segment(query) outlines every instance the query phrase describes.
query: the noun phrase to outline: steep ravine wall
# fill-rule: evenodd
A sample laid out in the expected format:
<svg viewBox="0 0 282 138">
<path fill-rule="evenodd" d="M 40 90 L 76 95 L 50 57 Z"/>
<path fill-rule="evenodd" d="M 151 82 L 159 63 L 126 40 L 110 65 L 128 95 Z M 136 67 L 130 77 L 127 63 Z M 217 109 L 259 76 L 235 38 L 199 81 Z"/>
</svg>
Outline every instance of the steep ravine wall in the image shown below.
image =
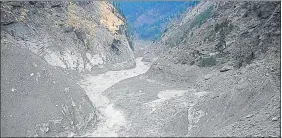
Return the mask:
<svg viewBox="0 0 282 138">
<path fill-rule="evenodd" d="M 280 12 L 281 2 L 221 2 L 203 1 L 183 15 L 182 21 L 168 29 L 159 43 L 163 44 L 160 54 L 147 73 L 150 78 L 161 80 L 166 80 L 181 84 L 185 87 L 194 88 L 200 92 L 206 92 L 209 94 L 203 97 L 199 102 L 189 109 L 188 116 L 189 122 L 184 123 L 189 127 L 187 136 L 267 136 L 281 136 L 280 131 L 280 124 L 281 120 L 280 113 L 280 94 L 281 63 L 280 59 L 281 49 L 281 14 Z M 163 131 L 169 135 L 174 131 L 166 130 L 167 131 Z M 176 118 L 173 122 L 182 122 Z"/>
<path fill-rule="evenodd" d="M 15 41 L 21 45 L 22 47 L 30 50 L 41 57 L 51 65 L 81 72 L 86 71 L 94 71 L 98 69 L 104 69 L 115 70 L 133 67 L 135 63 L 133 53 L 129 46 L 125 33 L 125 20 L 109 2 L 73 1 L 75 2 L 11 2 L 1 4 L 1 32 L 7 41 Z"/>
<path fill-rule="evenodd" d="M 125 34 L 126 28 L 124 19 L 109 2 L 80 1 L 42 2 L 1 2 L 1 136 L 69 136 L 82 134 L 88 129 L 95 129 L 97 122 L 97 116 L 98 112 L 86 95 L 84 90 L 77 84 L 78 80 L 75 74 L 81 73 L 98 72 L 109 70 L 118 70 L 126 68 L 131 68 L 135 66 L 135 62 L 132 50 L 131 50 Z"/>
</svg>

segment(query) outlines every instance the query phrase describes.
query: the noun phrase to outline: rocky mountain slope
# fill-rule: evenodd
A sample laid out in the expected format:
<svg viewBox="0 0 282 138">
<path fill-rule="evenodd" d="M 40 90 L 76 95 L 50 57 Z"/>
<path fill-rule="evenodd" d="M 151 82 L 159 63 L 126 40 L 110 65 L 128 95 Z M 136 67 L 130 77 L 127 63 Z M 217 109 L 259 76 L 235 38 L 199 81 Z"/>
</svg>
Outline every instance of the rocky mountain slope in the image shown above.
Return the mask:
<svg viewBox="0 0 282 138">
<path fill-rule="evenodd" d="M 137 38 L 143 40 L 155 40 L 160 38 L 161 34 L 165 29 L 169 21 L 173 18 L 178 16 L 182 13 L 184 12 L 187 7 L 191 7 L 199 2 L 197 1 L 140 1 L 113 1 L 113 4 L 119 9 L 120 9 L 122 14 L 124 15 L 128 22 L 129 29 L 136 39 Z"/>
<path fill-rule="evenodd" d="M 135 66 L 135 61 L 134 56 L 126 35 L 126 25 L 125 20 L 109 2 L 78 1 L 44 2 L 1 2 L 1 136 L 68 136 L 81 134 L 88 129 L 94 129 L 98 121 L 97 116 L 98 112 L 86 95 L 84 90 L 77 84 L 79 77 L 79 73 L 86 73 L 90 72 L 95 73 L 104 72 L 108 70 L 117 70 L 131 68 Z"/>
<path fill-rule="evenodd" d="M 117 13 L 117 11 L 113 6 L 106 2 L 99 2 L 80 1 L 76 2 L 54 2 L 50 3 L 32 2 L 29 3 L 25 2 L 3 3 L 1 9 L 1 15 L 2 32 L 7 35 L 7 39 L 14 39 L 24 47 L 30 50 L 41 57 L 50 64 L 54 66 L 59 66 L 66 69 L 75 70 L 80 72 L 98 69 L 110 69 L 114 70 L 118 68 L 120 64 L 127 62 L 134 62 L 132 50 L 130 48 L 125 33 L 125 19 Z"/>
<path fill-rule="evenodd" d="M 281 109 L 280 101 L 281 91 L 281 56 L 281 2 L 225 2 L 203 1 L 193 8 L 188 10 L 181 17 L 181 21 L 173 21 L 162 36 L 160 41 L 153 42 L 139 41 L 134 46 L 139 46 L 134 53 L 127 33 L 125 20 L 109 2 L 73 1 L 70 2 L 1 2 L 1 136 L 200 136 L 222 136 L 249 137 L 253 136 L 266 137 L 280 137 Z"/>
<path fill-rule="evenodd" d="M 121 133 L 122 136 L 240 136 L 247 137 L 254 136 L 277 137 L 281 136 L 280 131 L 281 115 L 280 95 L 281 71 L 280 65 L 281 27 L 281 14 L 280 12 L 281 2 L 221 2 L 203 1 L 183 15 L 183 17 L 180 23 L 176 23 L 163 34 L 161 41 L 154 43 L 160 45 L 147 48 L 154 52 L 149 52 L 145 55 L 145 59 L 149 61 L 153 57 L 158 57 L 147 73 L 118 83 L 106 91 L 106 95 L 115 103 L 117 108 L 125 111 L 127 119 L 131 121 L 130 127 Z"/>
</svg>

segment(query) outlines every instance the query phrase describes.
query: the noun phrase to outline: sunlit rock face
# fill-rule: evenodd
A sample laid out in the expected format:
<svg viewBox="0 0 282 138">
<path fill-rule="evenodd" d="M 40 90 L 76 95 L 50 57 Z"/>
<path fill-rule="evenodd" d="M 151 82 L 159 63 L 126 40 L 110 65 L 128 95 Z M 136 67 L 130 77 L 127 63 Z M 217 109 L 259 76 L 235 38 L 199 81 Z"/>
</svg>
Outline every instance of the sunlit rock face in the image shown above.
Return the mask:
<svg viewBox="0 0 282 138">
<path fill-rule="evenodd" d="M 3 3 L 1 9 L 2 36 L 3 40 L 12 41 L 16 41 L 21 47 L 26 48 L 41 57 L 52 66 L 57 66 L 71 70 L 76 70 L 80 72 L 95 70 L 95 68 L 103 68 L 111 70 L 118 69 L 111 66 L 114 64 L 127 62 L 124 68 L 129 68 L 134 66 L 133 53 L 125 34 L 126 28 L 125 20 L 109 2 L 95 2 L 79 1 L 77 2 L 37 2 L 33 3 L 23 2 L 15 2 Z M 87 58 L 87 53 L 96 57 L 102 60 L 98 65 L 91 62 L 92 59 Z"/>
</svg>

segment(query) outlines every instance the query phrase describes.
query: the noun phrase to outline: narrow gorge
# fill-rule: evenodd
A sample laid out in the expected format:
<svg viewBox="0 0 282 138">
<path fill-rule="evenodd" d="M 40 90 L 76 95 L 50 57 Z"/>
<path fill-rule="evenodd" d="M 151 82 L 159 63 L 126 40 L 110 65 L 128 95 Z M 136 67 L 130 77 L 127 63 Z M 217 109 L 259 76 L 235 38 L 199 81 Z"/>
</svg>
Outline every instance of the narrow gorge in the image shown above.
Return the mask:
<svg viewBox="0 0 282 138">
<path fill-rule="evenodd" d="M 175 3 L 165 2 L 150 5 L 150 1 L 147 9 L 141 6 L 142 2 L 117 3 L 108 1 L 75 1 L 53 1 L 45 2 L 33 1 L 1 2 L 1 137 L 138 137 L 269 137 L 281 137 L 281 1 L 267 2 L 257 1 L 204 1 Z M 126 9 L 124 5 L 128 6 L 130 10 Z"/>
</svg>

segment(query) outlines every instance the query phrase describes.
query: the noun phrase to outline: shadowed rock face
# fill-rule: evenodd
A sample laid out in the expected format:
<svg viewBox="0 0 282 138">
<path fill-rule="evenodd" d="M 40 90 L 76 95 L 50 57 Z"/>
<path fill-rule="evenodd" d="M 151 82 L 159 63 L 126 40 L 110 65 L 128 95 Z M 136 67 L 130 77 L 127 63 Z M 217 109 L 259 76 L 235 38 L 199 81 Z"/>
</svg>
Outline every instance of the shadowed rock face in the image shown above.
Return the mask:
<svg viewBox="0 0 282 138">
<path fill-rule="evenodd" d="M 133 67 L 135 63 L 134 57 L 132 51 L 129 46 L 125 33 L 125 21 L 119 14 L 113 6 L 107 2 L 92 2 L 82 1 L 80 2 L 1 2 L 1 136 L 66 136 L 83 134 L 88 129 L 94 129 L 97 122 L 97 110 L 86 95 L 84 90 L 77 84 L 79 77 L 78 73 L 92 71 L 94 72 L 110 70 L 116 70 Z M 112 49 L 111 45 L 115 40 L 120 43 L 114 48 L 118 49 L 119 53 Z"/>
</svg>

